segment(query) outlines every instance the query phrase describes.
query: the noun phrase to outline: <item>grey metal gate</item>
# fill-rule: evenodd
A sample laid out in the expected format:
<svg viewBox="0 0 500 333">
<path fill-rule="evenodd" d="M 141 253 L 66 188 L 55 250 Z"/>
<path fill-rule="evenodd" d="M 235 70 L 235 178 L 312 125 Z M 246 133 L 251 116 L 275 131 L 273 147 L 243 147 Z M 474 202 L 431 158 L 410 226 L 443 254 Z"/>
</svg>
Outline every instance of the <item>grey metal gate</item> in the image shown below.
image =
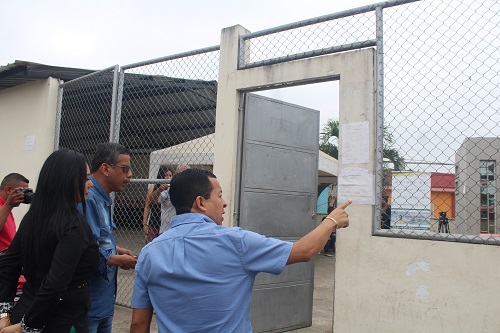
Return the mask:
<svg viewBox="0 0 500 333">
<path fill-rule="evenodd" d="M 313 110 L 252 94 L 247 94 L 245 99 L 242 150 L 242 160 L 239 208 L 239 226 L 265 235 L 291 241 L 295 241 L 315 227 L 315 220 L 318 153 L 319 111 Z M 287 266 L 283 273 L 278 276 L 262 273 L 257 276 L 251 303 L 251 311 L 252 325 L 255 332 L 278 332 L 288 329 L 310 326 L 312 321 L 313 262 Z"/>
</svg>

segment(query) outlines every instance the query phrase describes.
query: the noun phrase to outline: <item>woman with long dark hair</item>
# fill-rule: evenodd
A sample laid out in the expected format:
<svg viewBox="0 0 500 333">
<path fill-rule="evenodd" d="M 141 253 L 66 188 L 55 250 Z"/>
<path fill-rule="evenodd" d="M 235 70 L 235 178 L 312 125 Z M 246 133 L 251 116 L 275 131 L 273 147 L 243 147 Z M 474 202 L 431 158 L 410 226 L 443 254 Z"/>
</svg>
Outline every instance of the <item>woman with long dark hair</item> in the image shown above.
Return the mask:
<svg viewBox="0 0 500 333">
<path fill-rule="evenodd" d="M 1 333 L 28 332 L 69 333 L 73 326 L 78 333 L 88 332 L 86 320 L 89 301 L 88 281 L 98 266 L 98 246 L 84 217 L 77 209 L 77 204 L 81 202 L 85 212 L 85 199 L 92 184 L 89 178 L 90 171 L 83 155 L 68 149 L 61 149 L 51 154 L 41 168 L 37 187 L 32 199 L 31 207 L 22 220 L 17 233 L 8 250 L 0 259 L 0 323 Z M 15 294 L 17 279 L 22 272 L 26 279 L 21 298 L 14 307 L 12 302 Z"/>
</svg>

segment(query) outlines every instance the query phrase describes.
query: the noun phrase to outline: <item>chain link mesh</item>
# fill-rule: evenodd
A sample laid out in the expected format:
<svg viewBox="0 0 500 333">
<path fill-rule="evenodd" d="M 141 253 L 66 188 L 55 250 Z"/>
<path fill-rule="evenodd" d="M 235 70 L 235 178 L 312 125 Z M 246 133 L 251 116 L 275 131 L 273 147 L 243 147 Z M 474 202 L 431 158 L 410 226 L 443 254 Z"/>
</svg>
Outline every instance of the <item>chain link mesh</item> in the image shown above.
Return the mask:
<svg viewBox="0 0 500 333">
<path fill-rule="evenodd" d="M 163 175 L 159 175 L 160 167 L 168 168 L 173 174 L 179 165 L 186 165 L 213 170 L 213 134 L 215 130 L 215 114 L 219 57 L 218 46 L 206 50 L 152 61 L 139 65 L 124 66 L 120 74 L 119 84 L 114 83 L 116 69 L 104 70 L 64 84 L 60 89 L 58 112 L 59 134 L 56 146 L 74 149 L 85 154 L 90 162 L 98 143 L 116 141 L 130 149 L 133 178 L 125 191 L 114 194 L 113 218 L 117 228 L 115 232 L 117 244 L 137 254 L 148 241 L 142 227 L 147 190 L 155 184 L 164 183 Z M 134 270 L 120 271 L 118 281 L 117 304 L 129 306 L 133 289 Z M 118 95 L 116 113 L 113 113 L 113 94 Z M 152 215 L 145 218 L 153 228 Z M 147 233 L 157 234 L 152 227 Z"/>
<path fill-rule="evenodd" d="M 499 38 L 500 4 L 496 1 L 425 1 L 389 8 L 384 11 L 384 122 L 387 133 L 384 137 L 385 193 L 392 204 L 391 229 L 422 230 L 413 234 L 422 235 L 437 233 L 442 237 L 462 241 L 487 242 L 500 235 L 497 188 L 494 181 L 498 177 L 500 158 L 500 117 L 499 113 L 500 79 L 500 42 Z"/>
<path fill-rule="evenodd" d="M 379 179 L 377 201 L 382 202 L 374 230 L 385 229 L 382 233 L 392 235 L 500 244 L 500 218 L 497 181 L 500 164 L 500 118 L 499 114 L 500 78 L 499 72 L 500 44 L 499 32 L 500 20 L 500 4 L 493 0 L 462 1 L 458 0 L 436 1 L 413 1 L 409 0 L 380 3 L 246 35 L 241 37 L 239 69 L 249 68 L 375 45 L 384 46 L 377 58 L 377 67 L 384 74 L 378 83 L 377 94 L 382 97 L 377 108 L 383 120 L 377 136 L 382 142 Z M 383 200 L 391 206 L 389 211 Z M 377 8 L 382 9 L 378 18 Z"/>
<path fill-rule="evenodd" d="M 271 64 L 277 62 L 288 61 L 339 51 L 339 47 L 344 45 L 345 49 L 367 45 L 367 41 L 375 40 L 375 16 L 373 11 L 326 21 L 319 18 L 305 21 L 296 28 L 263 35 L 256 33 L 256 37 L 251 34 L 242 37 L 245 42 L 241 47 L 240 69 Z"/>
<path fill-rule="evenodd" d="M 123 67 L 121 78 L 121 115 L 118 130 L 120 143 L 131 150 L 131 164 L 133 168 L 133 180 L 124 192 L 116 193 L 115 202 L 114 218 L 118 228 L 116 232 L 118 244 L 124 244 L 138 254 L 147 241 L 141 227 L 143 221 L 146 196 L 149 187 L 161 183 L 160 166 L 166 167 L 174 174 L 178 165 L 185 165 L 212 170 L 213 158 L 213 134 L 215 130 L 215 117 L 219 55 L 220 51 L 216 50 L 132 67 Z M 133 289 L 134 271 L 120 271 L 117 298 L 117 304 L 129 305 Z M 152 209 L 149 217 L 151 233 L 155 233 L 153 222 Z"/>
</svg>

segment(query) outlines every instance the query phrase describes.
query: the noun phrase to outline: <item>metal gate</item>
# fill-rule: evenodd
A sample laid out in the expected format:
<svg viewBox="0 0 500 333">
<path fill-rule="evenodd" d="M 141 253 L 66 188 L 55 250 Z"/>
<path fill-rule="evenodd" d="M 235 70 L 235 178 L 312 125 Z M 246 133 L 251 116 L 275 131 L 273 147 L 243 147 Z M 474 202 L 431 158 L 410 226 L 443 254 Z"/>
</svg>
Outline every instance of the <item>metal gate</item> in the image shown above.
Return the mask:
<svg viewBox="0 0 500 333">
<path fill-rule="evenodd" d="M 319 118 L 318 111 L 247 93 L 245 100 L 243 134 L 239 212 L 239 226 L 265 235 L 291 241 L 295 241 L 315 227 L 316 192 L 317 182 Z M 257 276 L 251 303 L 251 313 L 252 325 L 255 332 L 279 332 L 290 329 L 308 326 L 312 324 L 313 262 L 290 265 L 278 277 L 263 272 Z"/>
</svg>

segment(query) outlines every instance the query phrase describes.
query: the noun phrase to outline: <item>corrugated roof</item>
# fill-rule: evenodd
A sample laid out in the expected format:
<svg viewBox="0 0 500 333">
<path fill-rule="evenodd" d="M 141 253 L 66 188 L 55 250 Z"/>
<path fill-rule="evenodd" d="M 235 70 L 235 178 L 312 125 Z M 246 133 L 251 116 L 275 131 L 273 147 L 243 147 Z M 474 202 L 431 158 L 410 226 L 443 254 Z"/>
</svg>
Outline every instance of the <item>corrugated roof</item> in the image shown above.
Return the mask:
<svg viewBox="0 0 500 333">
<path fill-rule="evenodd" d="M 5 66 L 0 67 L 0 90 L 9 88 L 26 83 L 42 79 L 46 79 L 50 77 L 60 79 L 66 82 L 74 79 L 94 72 L 93 70 L 63 67 L 50 66 L 32 62 L 16 60 L 13 64 L 9 64 Z"/>
</svg>

